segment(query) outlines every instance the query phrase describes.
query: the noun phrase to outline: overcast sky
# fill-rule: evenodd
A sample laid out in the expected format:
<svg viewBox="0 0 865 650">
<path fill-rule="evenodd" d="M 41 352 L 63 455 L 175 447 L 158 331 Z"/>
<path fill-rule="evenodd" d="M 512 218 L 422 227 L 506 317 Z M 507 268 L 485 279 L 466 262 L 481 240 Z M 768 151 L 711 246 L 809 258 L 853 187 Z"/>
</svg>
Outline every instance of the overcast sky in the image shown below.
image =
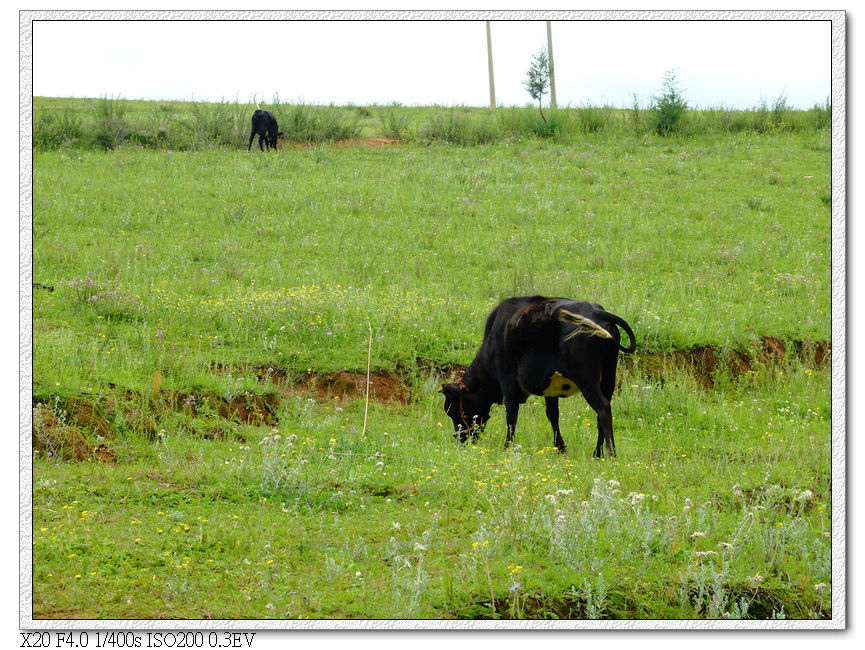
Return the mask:
<svg viewBox="0 0 865 650">
<path fill-rule="evenodd" d="M 485 21 L 111 21 L 35 21 L 33 28 L 33 94 L 39 96 L 103 97 L 246 102 L 254 95 L 266 101 L 277 94 L 283 103 L 338 104 L 489 105 L 489 94 Z M 692 107 L 752 107 L 785 95 L 789 104 L 802 109 L 825 103 L 831 92 L 831 29 L 829 21 L 720 21 L 716 20 L 610 21 L 553 21 L 552 27 L 558 105 L 592 105 L 631 106 L 635 98 L 644 106 L 658 90 L 666 70 L 675 70 L 684 97 Z M 497 104 L 523 105 L 532 101 L 523 85 L 533 54 L 546 45 L 546 23 L 541 21 L 494 21 L 491 27 Z"/>
</svg>

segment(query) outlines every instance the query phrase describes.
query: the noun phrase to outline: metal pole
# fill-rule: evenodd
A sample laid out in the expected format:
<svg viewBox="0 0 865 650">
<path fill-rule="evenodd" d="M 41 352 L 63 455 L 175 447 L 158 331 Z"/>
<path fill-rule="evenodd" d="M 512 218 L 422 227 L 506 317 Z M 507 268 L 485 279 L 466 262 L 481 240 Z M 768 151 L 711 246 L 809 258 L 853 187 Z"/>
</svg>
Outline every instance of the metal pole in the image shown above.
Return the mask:
<svg viewBox="0 0 865 650">
<path fill-rule="evenodd" d="M 492 52 L 490 21 L 486 21 L 486 32 L 488 56 L 489 87 L 490 97 L 490 107 L 495 109 L 496 105 L 494 83 L 493 59 Z"/>
<path fill-rule="evenodd" d="M 546 21 L 547 37 L 548 44 L 547 48 L 548 52 L 549 77 L 550 83 L 550 105 L 551 109 L 556 109 L 557 105 L 556 100 L 556 91 L 554 70 L 551 25 L 551 21 Z"/>
</svg>

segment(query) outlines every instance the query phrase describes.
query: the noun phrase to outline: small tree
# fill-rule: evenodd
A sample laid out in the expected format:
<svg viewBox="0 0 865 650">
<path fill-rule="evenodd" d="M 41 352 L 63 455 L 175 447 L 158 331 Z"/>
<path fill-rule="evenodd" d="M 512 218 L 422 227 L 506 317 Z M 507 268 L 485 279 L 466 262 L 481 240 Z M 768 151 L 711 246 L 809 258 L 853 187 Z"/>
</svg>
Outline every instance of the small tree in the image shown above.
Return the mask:
<svg viewBox="0 0 865 650">
<path fill-rule="evenodd" d="M 546 48 L 541 48 L 537 53 L 532 56 L 532 62 L 527 74 L 527 78 L 524 82 L 524 86 L 534 100 L 538 101 L 540 114 L 546 124 L 546 119 L 543 113 L 541 104 L 543 96 L 547 93 L 550 81 L 550 72 L 548 58 Z"/>
<path fill-rule="evenodd" d="M 682 118 L 687 108 L 687 104 L 679 88 L 674 69 L 665 72 L 661 96 L 654 96 L 655 129 L 658 134 L 665 135 L 680 131 Z"/>
</svg>

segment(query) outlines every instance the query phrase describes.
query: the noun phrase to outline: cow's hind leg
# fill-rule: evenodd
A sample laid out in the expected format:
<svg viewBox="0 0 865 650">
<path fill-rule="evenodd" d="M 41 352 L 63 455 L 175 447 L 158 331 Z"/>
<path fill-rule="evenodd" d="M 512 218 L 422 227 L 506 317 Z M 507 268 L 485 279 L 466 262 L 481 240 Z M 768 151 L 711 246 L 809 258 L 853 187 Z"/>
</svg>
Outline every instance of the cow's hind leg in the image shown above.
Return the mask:
<svg viewBox="0 0 865 650">
<path fill-rule="evenodd" d="M 613 436 L 612 419 L 611 408 L 609 400 L 605 397 L 601 389 L 600 385 L 595 384 L 582 390 L 583 396 L 591 407 L 596 411 L 597 415 L 598 437 L 594 456 L 598 458 L 603 458 L 603 448 L 606 447 L 606 455 L 609 457 L 615 457 L 615 448 Z"/>
<path fill-rule="evenodd" d="M 554 444 L 560 453 L 565 453 L 566 447 L 560 432 L 559 423 L 559 412 L 558 397 L 545 397 L 546 415 L 552 427 L 554 434 Z"/>
<path fill-rule="evenodd" d="M 611 403 L 615 387 L 618 356 L 618 352 L 616 349 L 608 358 L 605 363 L 600 384 L 600 388 L 603 395 L 607 402 Z M 615 456 L 615 444 L 612 423 L 612 417 L 610 414 L 610 419 L 608 445 L 608 451 L 612 448 L 612 455 Z"/>
<path fill-rule="evenodd" d="M 506 414 L 507 434 L 505 445 L 505 449 L 509 447 L 513 441 L 515 436 L 515 430 L 519 409 L 520 403 L 516 400 L 506 398 L 505 401 Z"/>
</svg>

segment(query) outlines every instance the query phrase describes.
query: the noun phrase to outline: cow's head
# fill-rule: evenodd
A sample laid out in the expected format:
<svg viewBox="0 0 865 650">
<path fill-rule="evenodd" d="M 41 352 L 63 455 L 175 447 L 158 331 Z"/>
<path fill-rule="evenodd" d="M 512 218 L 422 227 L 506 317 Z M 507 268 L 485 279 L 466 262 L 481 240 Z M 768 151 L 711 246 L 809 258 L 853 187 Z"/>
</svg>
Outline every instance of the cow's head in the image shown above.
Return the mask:
<svg viewBox="0 0 865 650">
<path fill-rule="evenodd" d="M 284 133 L 280 131 L 275 134 L 268 134 L 269 145 L 275 150 L 277 149 L 277 143 L 279 138 L 283 137 Z"/>
<path fill-rule="evenodd" d="M 485 402 L 479 391 L 471 391 L 460 381 L 451 383 L 443 384 L 439 392 L 443 393 L 445 398 L 444 410 L 454 423 L 454 436 L 459 438 L 460 442 L 464 442 L 470 437 L 477 439 L 482 432 L 489 417 L 490 404 Z"/>
</svg>

